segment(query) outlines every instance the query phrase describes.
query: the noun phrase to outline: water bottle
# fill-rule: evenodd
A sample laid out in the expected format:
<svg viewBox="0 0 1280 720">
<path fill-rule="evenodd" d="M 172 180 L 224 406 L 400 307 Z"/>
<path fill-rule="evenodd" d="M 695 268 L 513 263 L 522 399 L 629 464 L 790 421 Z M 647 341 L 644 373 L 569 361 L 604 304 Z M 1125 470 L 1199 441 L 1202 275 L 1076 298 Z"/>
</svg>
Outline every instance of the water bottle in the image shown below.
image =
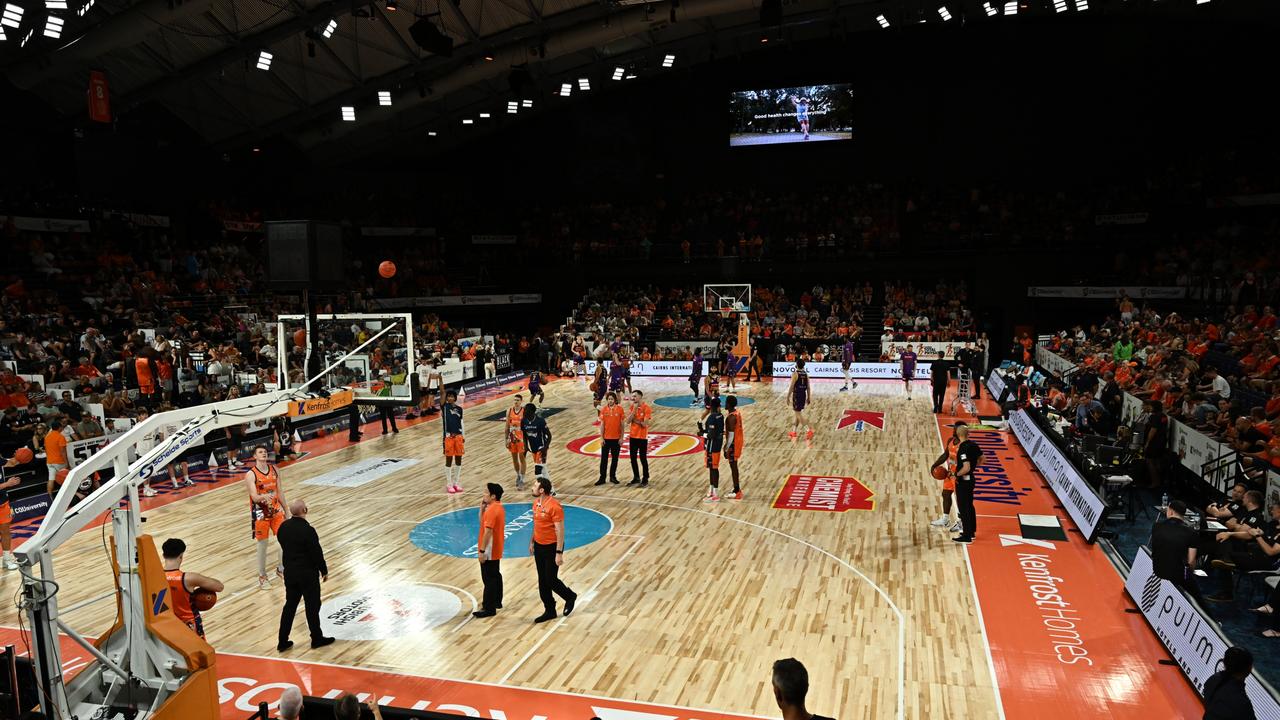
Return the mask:
<svg viewBox="0 0 1280 720">
<path fill-rule="evenodd" d="M 1167 509 L 1169 502 L 1169 497 L 1167 493 L 1163 493 L 1161 500 L 1161 506 L 1160 504 L 1161 509 Z"/>
</svg>

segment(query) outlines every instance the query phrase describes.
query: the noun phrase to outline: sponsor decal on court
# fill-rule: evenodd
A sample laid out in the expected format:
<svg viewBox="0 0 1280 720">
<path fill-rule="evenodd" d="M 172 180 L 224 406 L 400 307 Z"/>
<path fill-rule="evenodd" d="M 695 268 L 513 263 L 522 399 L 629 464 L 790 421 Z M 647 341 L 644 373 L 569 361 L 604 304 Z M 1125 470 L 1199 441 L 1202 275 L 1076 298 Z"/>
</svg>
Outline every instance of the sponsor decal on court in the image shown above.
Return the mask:
<svg viewBox="0 0 1280 720">
<path fill-rule="evenodd" d="M 324 601 L 320 608 L 321 623 L 324 633 L 340 640 L 393 640 L 416 634 L 448 622 L 459 615 L 463 608 L 461 601 L 454 592 L 436 586 L 407 584 L 389 586 L 340 595 Z"/>
<path fill-rule="evenodd" d="M 848 510 L 875 510 L 874 493 L 854 477 L 838 476 L 802 475 L 794 474 L 789 476 L 773 502 L 773 507 L 777 509 L 821 511 L 842 513 Z"/>
<path fill-rule="evenodd" d="M 879 430 L 883 430 L 885 426 L 885 413 L 876 411 L 845 410 L 843 415 L 839 420 L 836 427 L 837 431 L 851 426 L 855 432 L 862 432 L 869 427 L 873 427 Z"/>
<path fill-rule="evenodd" d="M 970 425 L 970 438 L 982 451 L 981 465 L 976 467 L 973 474 L 975 483 L 974 496 L 975 503 L 979 502 L 1010 506 L 1021 506 L 1023 498 L 1031 493 L 1032 487 L 1020 487 L 1021 483 L 1015 482 L 1005 466 L 1003 457 L 1012 452 L 1007 434 L 993 430 L 980 430 Z"/>
<path fill-rule="evenodd" d="M 422 461 L 416 458 L 399 458 L 375 457 L 368 458 L 336 470 L 304 480 L 301 484 L 353 488 L 378 480 L 397 472 L 408 469 Z"/>
<path fill-rule="evenodd" d="M 647 455 L 649 459 L 667 458 L 693 454 L 704 451 L 704 445 L 701 437 L 685 433 L 652 431 L 648 435 Z M 573 440 L 566 445 L 567 449 L 578 454 L 598 457 L 601 453 L 601 441 L 599 435 L 591 435 Z M 629 436 L 623 436 L 621 444 L 621 458 L 629 458 Z"/>
<path fill-rule="evenodd" d="M 606 720 L 758 720 L 757 716 L 743 715 L 492 684 L 419 676 L 329 664 L 320 664 L 219 652 L 217 657 L 219 720 L 242 720 L 258 710 L 258 703 L 266 702 L 273 714 L 285 689 L 296 685 L 305 696 L 335 699 L 349 690 L 376 689 L 376 694 L 358 692 L 361 703 L 373 697 L 380 705 L 446 713 L 463 717 L 503 720 L 578 720 L 595 717 Z M 68 679 L 79 673 L 92 658 L 66 635 L 59 635 L 61 654 Z M 23 639 L 16 628 L 0 627 L 0 645 L 16 645 L 21 656 L 25 656 Z"/>
<path fill-rule="evenodd" d="M 469 507 L 441 514 L 424 520 L 410 531 L 409 539 L 412 544 L 425 551 L 447 556 L 474 559 L 478 557 L 477 541 L 479 537 L 479 508 Z M 612 521 L 608 516 L 591 509 L 564 504 L 565 549 L 578 548 L 599 540 L 612 530 Z M 530 557 L 529 544 L 532 538 L 534 516 L 532 502 L 503 503 L 506 515 L 503 555 L 503 559 Z M 510 498 L 521 492 L 512 488 L 510 493 L 503 497 Z"/>
<path fill-rule="evenodd" d="M 700 412 L 706 408 L 701 396 L 697 403 L 692 403 L 693 398 L 691 394 L 658 397 L 653 401 L 654 405 L 670 408 L 686 410 L 694 410 Z M 752 398 L 732 393 L 722 393 L 720 397 L 723 409 L 725 399 L 731 395 L 737 397 L 737 407 L 742 408 L 757 402 Z"/>
</svg>

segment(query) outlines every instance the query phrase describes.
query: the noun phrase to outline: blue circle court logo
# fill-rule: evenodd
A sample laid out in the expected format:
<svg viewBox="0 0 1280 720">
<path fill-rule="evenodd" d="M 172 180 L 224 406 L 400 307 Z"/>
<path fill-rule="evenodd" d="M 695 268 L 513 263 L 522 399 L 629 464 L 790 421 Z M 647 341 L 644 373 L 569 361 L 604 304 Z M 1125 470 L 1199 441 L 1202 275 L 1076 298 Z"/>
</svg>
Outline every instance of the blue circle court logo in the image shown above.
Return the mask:
<svg viewBox="0 0 1280 720">
<path fill-rule="evenodd" d="M 449 512 L 426 519 L 414 527 L 410 533 L 410 541 L 417 547 L 425 551 L 446 556 L 473 559 L 478 557 L 477 541 L 479 536 L 479 508 L 471 507 Z M 600 539 L 611 531 L 613 524 L 608 516 L 596 511 L 576 506 L 564 505 L 566 538 L 565 543 L 566 549 L 579 548 Z M 506 515 L 505 539 L 503 553 L 503 558 L 522 558 L 530 556 L 529 545 L 532 538 L 534 514 L 531 503 L 504 504 Z"/>
<path fill-rule="evenodd" d="M 661 397 L 654 400 L 654 404 L 664 407 L 682 409 L 694 409 L 701 411 L 705 408 L 701 400 L 695 405 L 691 405 L 693 398 L 692 393 L 687 394 Z M 737 395 L 738 403 L 739 408 L 752 404 L 756 402 L 753 398 Z M 720 396 L 722 410 L 724 406 L 724 399 L 729 395 L 722 392 Z"/>
</svg>

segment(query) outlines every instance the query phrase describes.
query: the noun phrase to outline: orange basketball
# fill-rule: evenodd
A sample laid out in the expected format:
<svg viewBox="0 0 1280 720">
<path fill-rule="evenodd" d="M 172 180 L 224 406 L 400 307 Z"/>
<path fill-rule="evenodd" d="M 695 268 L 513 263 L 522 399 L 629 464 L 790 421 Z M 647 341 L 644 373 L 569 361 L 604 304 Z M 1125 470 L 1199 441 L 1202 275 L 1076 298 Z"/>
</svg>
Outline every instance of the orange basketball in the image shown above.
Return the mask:
<svg viewBox="0 0 1280 720">
<path fill-rule="evenodd" d="M 391 260 L 385 260 L 380 263 L 378 270 L 382 278 L 390 278 L 394 276 L 396 272 L 396 266 Z"/>
<path fill-rule="evenodd" d="M 293 340 L 296 347 L 300 348 L 304 348 L 306 344 L 306 331 L 303 329 L 298 329 L 293 336 Z"/>
<path fill-rule="evenodd" d="M 55 481 L 56 485 L 61 486 L 64 482 L 69 472 L 69 468 L 63 468 L 58 471 L 55 476 Z"/>
<path fill-rule="evenodd" d="M 15 451 L 14 458 L 19 464 L 23 464 L 31 462 L 34 458 L 34 453 L 30 448 L 22 447 Z"/>
<path fill-rule="evenodd" d="M 216 593 L 206 589 L 200 588 L 190 594 L 190 603 L 192 608 L 201 612 L 210 610 L 215 606 L 217 599 Z"/>
<path fill-rule="evenodd" d="M 944 466 L 940 465 L 932 468 L 931 473 L 932 477 L 939 480 L 945 480 L 948 476 L 948 471 Z"/>
</svg>

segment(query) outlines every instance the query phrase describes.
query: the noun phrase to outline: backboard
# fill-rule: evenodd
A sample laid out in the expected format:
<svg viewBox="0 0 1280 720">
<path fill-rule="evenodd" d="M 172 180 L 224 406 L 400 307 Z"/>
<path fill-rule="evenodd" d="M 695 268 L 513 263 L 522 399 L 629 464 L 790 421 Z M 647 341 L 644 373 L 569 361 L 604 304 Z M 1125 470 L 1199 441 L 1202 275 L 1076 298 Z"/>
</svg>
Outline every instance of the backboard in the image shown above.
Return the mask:
<svg viewBox="0 0 1280 720">
<path fill-rule="evenodd" d="M 749 312 L 751 305 L 751 284 L 703 284 L 704 311 L 708 313 Z"/>
</svg>

